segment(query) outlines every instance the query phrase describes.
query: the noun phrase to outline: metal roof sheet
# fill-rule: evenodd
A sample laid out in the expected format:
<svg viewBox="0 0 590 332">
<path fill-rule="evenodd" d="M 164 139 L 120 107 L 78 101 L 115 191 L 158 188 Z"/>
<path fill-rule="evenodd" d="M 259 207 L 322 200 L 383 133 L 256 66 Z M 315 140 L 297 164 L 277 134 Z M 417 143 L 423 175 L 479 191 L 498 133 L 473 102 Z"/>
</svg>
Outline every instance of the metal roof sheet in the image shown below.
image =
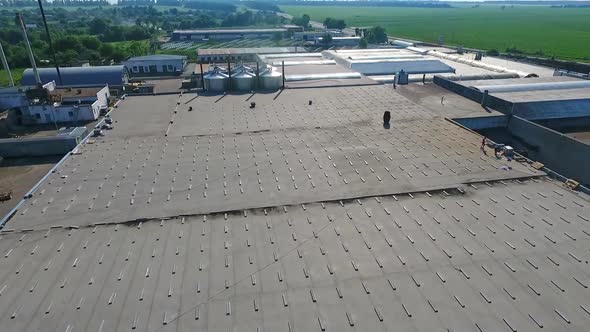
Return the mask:
<svg viewBox="0 0 590 332">
<path fill-rule="evenodd" d="M 264 33 L 281 32 L 285 32 L 288 30 L 284 28 L 263 28 L 259 29 L 206 29 L 184 30 L 176 30 L 172 33 L 179 34 L 209 34 L 213 33 L 218 34 L 224 34 L 247 33 Z"/>
<path fill-rule="evenodd" d="M 260 47 L 258 48 L 240 48 L 204 49 L 198 49 L 197 52 L 199 56 L 220 55 L 258 54 L 286 53 L 306 52 L 305 48 L 301 47 Z"/>
<path fill-rule="evenodd" d="M 136 57 L 132 57 L 126 60 L 127 61 L 149 61 L 168 60 L 183 60 L 187 59 L 187 56 L 177 55 L 160 54 L 156 54 L 154 55 L 140 56 Z"/>
<path fill-rule="evenodd" d="M 60 71 L 62 78 L 61 86 L 86 86 L 107 85 L 120 86 L 125 83 L 124 79 L 127 75 L 127 71 L 123 65 L 116 65 L 114 66 L 100 66 L 78 67 L 60 67 Z M 37 68 L 43 84 L 53 81 L 58 82 L 57 72 L 55 68 Z M 24 70 L 21 82 L 22 85 L 35 85 L 36 83 L 33 71 L 31 68 Z"/>
</svg>

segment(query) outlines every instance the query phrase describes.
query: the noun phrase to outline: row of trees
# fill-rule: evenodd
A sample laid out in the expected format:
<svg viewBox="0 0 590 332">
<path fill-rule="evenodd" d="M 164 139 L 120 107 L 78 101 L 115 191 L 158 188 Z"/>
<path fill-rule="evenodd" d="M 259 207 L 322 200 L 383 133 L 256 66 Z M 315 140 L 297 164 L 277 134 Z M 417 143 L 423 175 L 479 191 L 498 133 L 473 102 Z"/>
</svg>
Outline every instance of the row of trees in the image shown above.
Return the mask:
<svg viewBox="0 0 590 332">
<path fill-rule="evenodd" d="M 388 37 L 386 31 L 382 26 L 377 26 L 367 29 L 363 29 L 355 28 L 355 35 L 363 38 L 368 43 L 376 44 L 385 43 L 388 41 Z"/>
<path fill-rule="evenodd" d="M 128 56 L 145 55 L 150 45 L 150 41 L 158 31 L 157 27 L 150 24 L 133 25 L 127 24 L 125 20 L 130 17 L 129 12 L 136 12 L 141 13 L 140 17 L 149 17 L 150 9 L 135 10 L 130 11 L 123 8 L 106 8 L 80 9 L 68 11 L 62 8 L 50 8 L 46 10 L 47 15 L 57 60 L 62 65 L 74 65 L 82 61 L 88 61 L 94 64 L 108 64 L 111 60 L 119 62 Z M 0 41 L 4 48 L 10 66 L 14 68 L 30 67 L 29 61 L 22 35 L 14 20 L 14 13 L 10 11 L 0 10 Z M 22 10 L 26 23 L 34 23 L 37 27 L 27 29 L 30 42 L 37 62 L 40 66 L 53 64 L 41 18 L 36 9 Z"/>
<path fill-rule="evenodd" d="M 337 29 L 341 30 L 345 28 L 346 28 L 346 24 L 344 20 L 342 19 L 334 19 L 329 17 L 325 19 L 323 23 L 326 28 L 331 29 Z"/>
<path fill-rule="evenodd" d="M 74 6 L 78 7 L 103 6 L 107 6 L 111 4 L 106 0 L 54 0 L 50 2 L 43 0 L 44 7 L 55 6 Z M 36 0 L 0 0 L 0 7 L 36 7 L 38 4 Z"/>
<path fill-rule="evenodd" d="M 273 12 L 263 11 L 259 11 L 253 12 L 249 10 L 243 10 L 238 12 L 230 14 L 222 21 L 220 25 L 224 27 L 241 26 L 268 25 L 275 25 L 283 23 L 284 19 Z"/>
<path fill-rule="evenodd" d="M 91 8 L 66 9 L 52 6 L 45 8 L 57 58 L 61 65 L 71 65 L 83 60 L 98 64 L 113 61 L 118 62 L 127 57 L 146 54 L 157 47 L 157 38 L 165 32 L 177 29 L 212 28 L 227 26 L 273 26 L 283 23 L 285 19 L 270 11 L 239 9 L 232 3 L 207 1 L 182 3 L 202 5 L 199 10 L 172 8 L 166 9 L 156 6 L 110 6 Z M 15 23 L 13 11 L 0 8 L 0 41 L 4 48 L 11 67 L 20 68 L 30 66 L 21 33 Z M 49 65 L 53 63 L 43 28 L 43 23 L 37 9 L 21 9 L 25 23 L 35 24 L 38 28 L 29 28 L 28 32 L 34 53 L 38 60 L 39 65 Z M 249 1 L 247 5 L 262 6 L 253 1 Z"/>
<path fill-rule="evenodd" d="M 369 1 L 365 0 L 361 1 L 326 1 L 318 0 L 312 1 L 290 0 L 282 0 L 280 5 L 299 6 L 343 6 L 343 2 L 348 7 L 368 7 L 372 6 L 385 7 L 406 7 L 429 8 L 451 8 L 452 6 L 447 3 L 436 1 L 428 2 L 430 1 L 402 1 L 398 0 L 390 1 Z"/>
<path fill-rule="evenodd" d="M 88 61 L 95 64 L 107 64 L 111 59 L 115 62 L 119 62 L 130 56 L 137 56 L 146 54 L 150 43 L 143 41 L 134 41 L 118 45 L 111 43 L 104 43 L 94 36 L 86 35 L 78 36 L 72 35 L 68 35 L 63 37 L 57 38 L 53 41 L 56 52 L 56 57 L 59 63 L 63 65 L 75 65 L 81 60 Z M 14 68 L 23 68 L 30 67 L 29 60 L 24 42 L 20 41 L 15 44 L 9 44 L 2 41 L 9 65 Z M 48 44 L 43 35 L 33 34 L 29 34 L 36 61 L 40 65 L 48 64 L 48 59 L 51 59 Z"/>
<path fill-rule="evenodd" d="M 323 22 L 324 26 L 329 29 L 337 29 L 341 30 L 345 28 L 347 23 L 342 19 L 336 19 L 328 17 Z M 294 17 L 290 20 L 292 24 L 304 27 L 305 31 L 311 29 L 310 23 L 311 19 L 308 14 L 304 14 L 300 17 Z"/>
<path fill-rule="evenodd" d="M 110 20 L 101 18 L 96 18 L 88 23 L 88 32 L 92 35 L 96 35 L 102 42 L 111 42 L 128 41 L 149 39 L 152 35 L 152 31 L 146 26 L 141 24 L 141 19 L 136 19 L 136 25 L 131 26 L 113 25 Z"/>
<path fill-rule="evenodd" d="M 362 37 L 359 46 L 362 48 L 366 48 L 369 43 L 374 44 L 386 43 L 388 40 L 387 34 L 384 28 L 380 26 L 376 26 L 368 29 L 355 28 L 355 35 L 361 37 Z M 345 20 L 328 18 L 323 21 L 325 27 L 329 29 L 336 29 L 343 30 L 346 26 Z M 311 19 L 309 15 L 304 14 L 300 17 L 293 17 L 291 21 L 293 24 L 301 26 L 306 29 L 311 29 L 310 23 Z M 325 34 L 322 38 L 322 42 L 329 45 L 332 41 L 332 36 L 329 34 Z"/>
<path fill-rule="evenodd" d="M 307 30 L 311 29 L 310 22 L 311 19 L 309 15 L 305 14 L 304 14 L 300 17 L 293 17 L 291 21 L 292 24 L 300 26 Z"/>
</svg>

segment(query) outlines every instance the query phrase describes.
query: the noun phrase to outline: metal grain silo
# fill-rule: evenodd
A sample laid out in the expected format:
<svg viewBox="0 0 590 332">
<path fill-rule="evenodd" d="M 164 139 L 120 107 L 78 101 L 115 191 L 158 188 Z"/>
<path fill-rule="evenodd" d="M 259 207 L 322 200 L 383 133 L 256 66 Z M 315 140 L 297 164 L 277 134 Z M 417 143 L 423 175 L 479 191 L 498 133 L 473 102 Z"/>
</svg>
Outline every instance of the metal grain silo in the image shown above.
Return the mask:
<svg viewBox="0 0 590 332">
<path fill-rule="evenodd" d="M 232 69 L 232 73 L 234 72 L 239 73 L 237 72 L 245 71 L 251 73 L 255 72 L 254 71 L 252 68 L 247 66 L 243 64 L 240 64 L 233 68 Z"/>
<path fill-rule="evenodd" d="M 261 89 L 266 90 L 279 90 L 282 86 L 282 73 L 276 70 L 275 71 L 272 67 L 267 69 L 260 74 L 260 85 Z"/>
<path fill-rule="evenodd" d="M 226 74 L 228 73 L 228 72 L 227 68 L 219 66 L 218 67 L 217 65 L 212 68 L 209 69 L 209 72 L 220 72 Z"/>
<path fill-rule="evenodd" d="M 204 79 L 205 89 L 206 91 L 215 92 L 224 92 L 228 90 L 229 83 L 229 79 L 228 75 L 221 72 L 217 70 L 215 70 L 205 75 Z"/>
<path fill-rule="evenodd" d="M 231 76 L 232 89 L 238 91 L 251 91 L 254 89 L 254 85 L 256 78 L 255 74 L 251 73 L 244 69 L 234 74 L 233 72 Z"/>
</svg>

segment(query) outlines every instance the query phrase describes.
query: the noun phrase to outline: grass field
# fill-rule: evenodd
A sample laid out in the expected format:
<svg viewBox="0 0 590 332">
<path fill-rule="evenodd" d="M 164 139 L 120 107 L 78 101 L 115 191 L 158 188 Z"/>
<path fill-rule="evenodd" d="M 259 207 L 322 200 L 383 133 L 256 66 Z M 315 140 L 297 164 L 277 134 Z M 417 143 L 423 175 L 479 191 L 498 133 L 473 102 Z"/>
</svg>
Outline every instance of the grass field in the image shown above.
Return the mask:
<svg viewBox="0 0 590 332">
<path fill-rule="evenodd" d="M 465 6 L 453 8 L 354 7 L 324 6 L 280 6 L 284 11 L 295 16 L 310 15 L 312 20 L 321 22 L 327 17 L 344 19 L 348 26 L 360 26 L 364 27 L 380 25 L 387 29 L 389 35 L 431 42 L 436 42 L 439 35 L 444 36 L 444 43 L 488 50 L 493 49 L 504 51 L 508 48 L 515 48 L 529 54 L 535 54 L 573 60 L 590 60 L 590 8 L 551 8 L 547 6 L 508 6 L 503 10 L 498 5 L 482 5 L 476 8 Z"/>
<path fill-rule="evenodd" d="M 16 85 L 20 82 L 24 68 L 14 68 L 16 69 L 11 68 L 11 74 Z M 5 86 L 9 86 L 9 82 L 6 71 L 4 69 L 0 69 L 0 87 Z M 1 62 L 0 65 L 1 67 Z"/>
</svg>

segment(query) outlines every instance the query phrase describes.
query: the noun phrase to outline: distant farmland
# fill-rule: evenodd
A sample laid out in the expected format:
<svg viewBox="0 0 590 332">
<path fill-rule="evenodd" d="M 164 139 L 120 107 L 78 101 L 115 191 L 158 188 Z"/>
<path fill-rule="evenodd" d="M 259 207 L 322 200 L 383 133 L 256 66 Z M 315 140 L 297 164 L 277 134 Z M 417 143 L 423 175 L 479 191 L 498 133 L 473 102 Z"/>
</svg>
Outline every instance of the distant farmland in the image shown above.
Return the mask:
<svg viewBox="0 0 590 332">
<path fill-rule="evenodd" d="M 295 16 L 310 15 L 312 20 L 321 22 L 327 17 L 340 18 L 345 20 L 348 26 L 371 26 L 380 25 L 386 28 L 389 35 L 431 42 L 436 42 L 439 35 L 444 36 L 444 43 L 488 50 L 495 49 L 503 53 L 508 48 L 515 49 L 533 55 L 554 56 L 561 59 L 590 60 L 590 8 L 551 8 L 547 6 L 507 6 L 503 11 L 499 5 L 482 5 L 478 7 L 462 6 L 454 8 L 423 8 L 312 6 L 280 6 L 284 11 Z"/>
</svg>

